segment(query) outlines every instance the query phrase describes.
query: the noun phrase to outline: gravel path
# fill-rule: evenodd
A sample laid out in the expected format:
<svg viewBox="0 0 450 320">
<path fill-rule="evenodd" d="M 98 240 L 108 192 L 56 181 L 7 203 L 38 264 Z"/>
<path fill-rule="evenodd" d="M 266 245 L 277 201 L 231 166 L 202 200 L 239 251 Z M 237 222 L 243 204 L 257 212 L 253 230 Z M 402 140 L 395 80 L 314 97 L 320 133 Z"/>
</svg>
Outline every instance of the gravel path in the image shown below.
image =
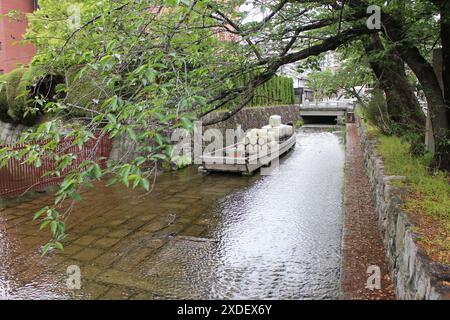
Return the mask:
<svg viewBox="0 0 450 320">
<path fill-rule="evenodd" d="M 348 127 L 345 175 L 345 196 L 343 230 L 341 282 L 341 298 L 346 299 L 366 299 L 370 300 L 385 299 L 395 299 L 392 282 L 389 275 L 385 252 L 382 242 L 374 207 L 371 188 L 365 170 L 359 135 L 355 124 L 349 124 Z M 369 266 L 379 266 L 381 273 L 381 289 L 369 290 L 366 286 L 371 274 L 367 273 Z"/>
</svg>

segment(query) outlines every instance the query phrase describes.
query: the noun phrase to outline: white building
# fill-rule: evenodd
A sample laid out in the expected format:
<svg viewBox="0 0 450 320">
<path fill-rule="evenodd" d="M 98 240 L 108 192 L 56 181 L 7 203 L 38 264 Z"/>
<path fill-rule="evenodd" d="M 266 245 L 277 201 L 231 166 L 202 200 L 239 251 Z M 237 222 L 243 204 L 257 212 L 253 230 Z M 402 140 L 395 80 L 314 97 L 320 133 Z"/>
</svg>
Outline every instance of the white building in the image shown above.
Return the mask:
<svg viewBox="0 0 450 320">
<path fill-rule="evenodd" d="M 281 66 L 277 73 L 278 75 L 283 76 L 291 77 L 293 79 L 295 95 L 295 102 L 298 104 L 302 104 L 306 99 L 311 101 L 313 92 L 307 86 L 307 74 L 298 72 L 295 68 L 295 64 L 285 65 Z"/>
</svg>

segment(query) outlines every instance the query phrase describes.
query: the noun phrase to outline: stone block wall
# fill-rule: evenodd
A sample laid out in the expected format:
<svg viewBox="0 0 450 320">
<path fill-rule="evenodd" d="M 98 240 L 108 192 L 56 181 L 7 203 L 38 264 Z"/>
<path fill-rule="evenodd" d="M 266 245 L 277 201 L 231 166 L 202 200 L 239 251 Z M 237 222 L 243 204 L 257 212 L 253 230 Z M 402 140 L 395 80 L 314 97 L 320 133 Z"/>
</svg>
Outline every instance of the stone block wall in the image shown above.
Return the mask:
<svg viewBox="0 0 450 320">
<path fill-rule="evenodd" d="M 299 105 L 284 105 L 282 106 L 261 107 L 245 108 L 236 113 L 234 116 L 224 122 L 206 127 L 206 129 L 210 128 L 227 129 L 234 129 L 240 124 L 242 129 L 245 131 L 251 128 L 260 128 L 265 125 L 268 125 L 270 115 L 280 115 L 283 124 L 285 124 L 290 122 L 295 124 L 300 118 Z M 208 114 L 204 119 L 205 121 L 213 116 L 212 114 Z"/>
<path fill-rule="evenodd" d="M 15 125 L 7 123 L 1 122 L 0 120 L 0 145 L 8 144 L 12 144 L 16 143 L 18 139 L 19 139 L 22 132 L 26 130 L 26 127 L 22 125 Z"/>
<path fill-rule="evenodd" d="M 364 159 L 369 180 L 373 188 L 373 195 L 381 233 L 387 253 L 391 275 L 394 280 L 397 299 L 419 299 L 446 300 L 450 299 L 450 266 L 433 261 L 427 256 L 424 250 L 417 245 L 418 234 L 414 232 L 414 225 L 408 214 L 402 210 L 401 194 L 408 191 L 404 188 L 393 187 L 392 181 L 406 179 L 399 176 L 389 176 L 385 174 L 382 160 L 377 152 L 376 139 L 369 136 L 361 119 L 357 117 L 356 122 L 358 127 L 364 154 Z"/>
</svg>

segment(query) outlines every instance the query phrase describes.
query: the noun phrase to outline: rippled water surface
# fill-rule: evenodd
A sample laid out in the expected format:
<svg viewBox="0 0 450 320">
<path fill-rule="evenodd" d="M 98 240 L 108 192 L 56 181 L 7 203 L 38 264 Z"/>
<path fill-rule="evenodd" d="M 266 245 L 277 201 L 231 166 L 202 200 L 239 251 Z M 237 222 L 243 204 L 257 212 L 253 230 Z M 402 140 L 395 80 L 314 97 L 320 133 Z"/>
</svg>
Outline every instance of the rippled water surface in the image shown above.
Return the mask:
<svg viewBox="0 0 450 320">
<path fill-rule="evenodd" d="M 38 242 L 32 240 L 34 229 L 29 226 L 11 227 L 12 221 L 17 220 L 13 212 L 3 214 L 0 231 L 0 246 L 3 260 L 0 264 L 0 295 L 19 298 L 140 298 L 311 299 L 336 299 L 339 278 L 344 150 L 340 135 L 329 132 L 299 131 L 296 149 L 281 159 L 279 171 L 275 175 L 246 177 L 221 174 L 198 175 L 193 169 L 164 176 L 153 196 L 134 198 L 126 191 L 98 193 L 87 199 L 88 205 L 81 211 L 84 221 L 72 228 L 72 238 L 67 247 L 68 253 L 41 260 L 34 258 L 33 267 L 25 268 L 30 253 L 35 255 Z M 80 264 L 86 278 L 83 289 L 75 294 L 63 290 L 65 274 L 54 271 L 73 263 Z M 110 228 L 101 234 L 97 225 L 105 229 L 105 224 Z M 95 240 L 82 242 L 87 236 Z"/>
</svg>

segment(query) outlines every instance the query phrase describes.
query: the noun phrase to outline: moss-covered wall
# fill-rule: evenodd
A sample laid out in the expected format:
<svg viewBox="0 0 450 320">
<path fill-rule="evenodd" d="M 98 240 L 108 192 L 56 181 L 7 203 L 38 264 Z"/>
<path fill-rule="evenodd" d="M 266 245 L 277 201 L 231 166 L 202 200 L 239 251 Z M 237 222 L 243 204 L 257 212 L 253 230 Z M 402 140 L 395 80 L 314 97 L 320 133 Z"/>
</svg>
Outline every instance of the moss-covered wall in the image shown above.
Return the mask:
<svg viewBox="0 0 450 320">
<path fill-rule="evenodd" d="M 35 98 L 37 97 L 41 98 L 43 97 L 48 101 L 55 101 L 56 97 L 56 88 L 59 83 L 64 83 L 64 77 L 53 75 L 40 73 L 36 68 L 26 66 L 14 70 L 6 74 L 0 76 L 0 121 L 6 122 L 16 125 L 22 124 L 28 126 L 36 125 L 43 114 L 41 106 Z"/>
<path fill-rule="evenodd" d="M 36 121 L 37 117 L 36 113 L 27 112 L 27 104 L 30 97 L 26 92 L 28 87 L 32 86 L 33 80 L 33 72 L 31 68 L 18 68 L 6 74 L 0 76 L 0 120 L 4 122 L 15 124 L 33 125 Z"/>
</svg>

